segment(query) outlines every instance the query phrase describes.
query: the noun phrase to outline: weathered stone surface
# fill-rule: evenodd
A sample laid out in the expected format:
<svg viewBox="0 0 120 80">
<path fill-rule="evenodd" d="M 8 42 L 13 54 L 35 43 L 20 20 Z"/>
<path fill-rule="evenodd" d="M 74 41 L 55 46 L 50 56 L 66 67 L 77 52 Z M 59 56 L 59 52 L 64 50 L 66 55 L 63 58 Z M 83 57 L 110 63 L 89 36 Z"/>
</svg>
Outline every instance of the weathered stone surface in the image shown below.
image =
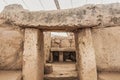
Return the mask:
<svg viewBox="0 0 120 80">
<path fill-rule="evenodd" d="M 43 44 L 44 46 L 43 39 L 43 32 L 37 29 L 27 28 L 25 30 L 25 40 L 24 45 L 23 60 L 23 72 L 22 70 L 23 74 L 23 80 L 43 80 L 44 74 L 44 54 L 43 49 L 44 51 L 43 47 L 44 48 Z"/>
<path fill-rule="evenodd" d="M 47 60 L 48 63 L 50 54 L 51 44 L 51 32 L 45 32 L 44 35 L 44 62 L 45 64 Z"/>
<path fill-rule="evenodd" d="M 87 29 L 83 29 L 79 30 L 76 34 L 75 32 L 76 47 L 77 57 L 78 74 L 79 80 L 97 80 L 97 72 L 96 63 L 94 49 L 92 41 L 91 29 L 89 28 L 85 28 Z"/>
<path fill-rule="evenodd" d="M 53 36 L 52 39 L 51 47 L 56 48 L 69 48 L 67 49 L 71 48 L 75 48 L 75 42 L 74 37 L 69 36 L 65 37 L 59 36 Z"/>
<path fill-rule="evenodd" d="M 8 25 L 0 25 L 0 69 L 3 69 L 1 70 L 6 69 L 10 70 L 13 69 L 21 69 L 22 67 L 22 58 L 23 46 L 23 42 L 24 38 L 23 35 L 24 31 L 17 27 Z"/>
<path fill-rule="evenodd" d="M 117 27 L 104 28 L 96 29 L 92 29 L 92 33 L 94 46 L 96 55 L 97 69 L 100 71 L 120 71 L 120 28 L 119 26 Z"/>
<path fill-rule="evenodd" d="M 21 80 L 22 78 L 22 74 L 21 73 L 23 72 L 19 71 L 0 71 L 0 80 Z"/>
<path fill-rule="evenodd" d="M 63 37 L 62 38 L 57 36 L 58 37 L 55 36 L 50 39 L 52 39 L 51 42 L 51 47 L 53 47 L 60 48 L 61 46 L 61 39 L 62 41 Z"/>
<path fill-rule="evenodd" d="M 53 68 L 52 64 L 45 64 L 45 66 L 44 70 L 45 68 L 44 72 L 45 74 L 49 74 L 53 72 Z"/>
<path fill-rule="evenodd" d="M 69 47 L 68 48 L 70 47 L 70 43 L 69 39 L 63 39 L 61 42 L 61 47 L 64 47 L 62 48 L 67 47 L 65 48 Z"/>
<path fill-rule="evenodd" d="M 98 80 L 120 80 L 120 73 L 118 72 L 102 72 L 98 73 Z"/>
<path fill-rule="evenodd" d="M 77 75 L 77 71 L 75 69 L 75 64 L 73 63 L 66 63 L 68 64 L 64 63 L 54 63 L 52 64 L 53 68 L 53 72 L 50 74 L 45 74 L 44 78 L 45 76 L 45 79 L 43 80 L 78 80 Z"/>
<path fill-rule="evenodd" d="M 72 52 L 76 51 L 75 46 L 74 48 L 70 47 L 72 48 L 68 47 L 70 48 L 57 48 L 53 47 L 55 48 L 51 48 L 51 51 L 65 51 Z"/>
<path fill-rule="evenodd" d="M 59 61 L 61 62 L 65 61 L 63 59 L 63 52 L 61 50 L 59 53 Z"/>
<path fill-rule="evenodd" d="M 115 4 L 110 4 L 102 5 L 104 4 L 94 5 L 86 5 L 78 8 L 63 10 L 49 11 L 45 11 L 31 12 L 27 10 L 23 9 L 21 5 L 12 5 L 6 6 L 2 13 L 0 15 L 0 19 L 4 20 L 6 22 L 4 23 L 9 23 L 18 25 L 22 27 L 33 27 L 42 29 L 51 30 L 61 30 L 68 31 L 66 30 L 72 31 L 79 28 L 92 27 L 99 26 L 99 25 L 103 27 L 113 26 L 117 26 L 120 25 L 120 4 L 118 3 L 113 3 Z"/>
</svg>

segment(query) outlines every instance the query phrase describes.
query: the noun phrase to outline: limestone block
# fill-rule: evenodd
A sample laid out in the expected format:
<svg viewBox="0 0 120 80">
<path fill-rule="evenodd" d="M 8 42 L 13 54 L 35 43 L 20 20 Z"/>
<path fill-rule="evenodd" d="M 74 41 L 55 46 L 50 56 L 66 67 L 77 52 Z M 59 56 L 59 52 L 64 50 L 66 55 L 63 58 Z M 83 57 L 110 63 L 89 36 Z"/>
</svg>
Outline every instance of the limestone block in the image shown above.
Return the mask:
<svg viewBox="0 0 120 80">
<path fill-rule="evenodd" d="M 12 24 L 18 25 L 22 27 L 30 27 L 42 29 L 47 30 L 68 31 L 72 31 L 80 28 L 93 27 L 97 27 L 102 24 L 104 26 L 99 26 L 102 27 L 106 27 L 119 26 L 120 24 L 120 3 L 114 3 L 112 4 L 101 4 L 85 5 L 78 8 L 69 9 L 61 10 L 43 11 L 32 12 L 22 8 L 22 6 L 20 5 L 15 4 L 6 6 L 4 10 L 2 12 L 0 16 L 0 18 L 5 20 L 5 22 L 8 22 Z"/>
<path fill-rule="evenodd" d="M 76 48 L 77 52 L 76 50 L 77 54 L 77 64 L 78 68 L 77 66 L 78 70 L 78 74 L 79 80 L 97 80 L 97 74 L 96 70 L 97 70 L 96 66 L 96 62 L 95 57 L 94 49 L 92 41 L 91 29 L 89 28 L 85 28 L 87 29 L 82 29 L 75 33 Z"/>
<path fill-rule="evenodd" d="M 61 47 L 67 47 L 65 48 L 70 47 L 70 43 L 68 39 L 66 38 L 62 40 L 61 43 Z"/>
<path fill-rule="evenodd" d="M 75 47 L 75 39 L 73 37 L 70 44 L 70 47 Z M 69 41 L 70 43 L 70 40 Z"/>
<path fill-rule="evenodd" d="M 120 71 L 120 28 L 119 26 L 117 27 L 102 28 L 98 29 L 92 29 L 92 33 L 94 46 L 95 50 L 97 65 L 97 69 L 100 71 Z"/>
<path fill-rule="evenodd" d="M 61 41 L 59 38 L 58 39 L 54 39 L 54 42 L 59 44 Z"/>
<path fill-rule="evenodd" d="M 98 75 L 98 80 L 120 80 L 120 73 L 118 72 L 100 72 Z"/>
<path fill-rule="evenodd" d="M 65 48 L 69 48 L 70 47 L 75 48 L 75 42 L 74 37 L 69 36 L 71 37 L 65 37 L 57 36 L 53 36 L 52 41 L 52 47 L 56 47 Z"/>
<path fill-rule="evenodd" d="M 61 41 L 60 40 L 55 38 L 56 39 L 52 38 L 52 41 L 51 46 L 54 47 L 60 47 L 60 42 L 58 42 L 58 40 Z"/>
<path fill-rule="evenodd" d="M 49 74 L 53 72 L 53 66 L 50 64 L 46 64 L 45 67 L 44 73 L 47 74 Z"/>
<path fill-rule="evenodd" d="M 23 72 L 19 71 L 0 71 L 0 80 L 21 80 L 22 78 L 22 74 L 21 73 Z"/>
<path fill-rule="evenodd" d="M 59 53 L 59 62 L 63 62 L 64 61 L 63 58 L 63 52 L 61 50 Z"/>
<path fill-rule="evenodd" d="M 37 29 L 27 28 L 25 30 L 25 40 L 24 45 L 23 60 L 23 80 L 43 80 L 44 72 L 44 54 L 43 49 L 44 51 L 43 47 L 44 48 L 43 36 L 43 32 Z"/>
<path fill-rule="evenodd" d="M 22 67 L 22 58 L 23 48 L 23 44 L 24 36 L 23 38 L 24 31 L 17 27 L 8 25 L 0 25 L 0 69 L 5 70 L 21 69 Z"/>
<path fill-rule="evenodd" d="M 48 62 L 50 58 L 50 54 L 51 44 L 51 32 L 44 32 L 44 60 L 45 58 L 44 63 L 46 63 L 46 60 Z"/>
</svg>

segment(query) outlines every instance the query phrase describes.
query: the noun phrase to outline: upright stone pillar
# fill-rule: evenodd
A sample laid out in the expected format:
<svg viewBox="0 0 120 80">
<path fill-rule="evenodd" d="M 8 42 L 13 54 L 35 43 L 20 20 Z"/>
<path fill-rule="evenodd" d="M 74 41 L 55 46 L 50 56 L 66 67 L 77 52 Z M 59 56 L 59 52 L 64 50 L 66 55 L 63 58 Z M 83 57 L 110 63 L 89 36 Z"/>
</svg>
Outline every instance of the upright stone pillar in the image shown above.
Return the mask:
<svg viewBox="0 0 120 80">
<path fill-rule="evenodd" d="M 50 62 L 53 62 L 53 53 L 51 51 L 50 56 Z"/>
<path fill-rule="evenodd" d="M 77 54 L 77 64 L 78 68 L 77 66 L 78 70 L 78 74 L 79 80 L 97 80 L 97 73 L 96 64 L 95 55 L 94 48 L 92 42 L 91 29 L 89 28 L 85 28 L 87 29 L 82 29 L 75 33 L 76 48 L 77 52 L 76 50 Z"/>
<path fill-rule="evenodd" d="M 23 60 L 23 80 L 43 80 L 44 72 L 44 61 L 43 46 L 43 32 L 37 29 L 30 28 L 26 28 L 25 31 L 25 38 L 24 45 Z"/>
<path fill-rule="evenodd" d="M 44 61 L 45 65 L 47 60 L 48 63 L 50 60 L 50 55 L 51 43 L 51 32 L 44 32 Z"/>
<path fill-rule="evenodd" d="M 59 61 L 62 62 L 63 62 L 63 52 L 61 50 L 59 53 Z"/>
</svg>

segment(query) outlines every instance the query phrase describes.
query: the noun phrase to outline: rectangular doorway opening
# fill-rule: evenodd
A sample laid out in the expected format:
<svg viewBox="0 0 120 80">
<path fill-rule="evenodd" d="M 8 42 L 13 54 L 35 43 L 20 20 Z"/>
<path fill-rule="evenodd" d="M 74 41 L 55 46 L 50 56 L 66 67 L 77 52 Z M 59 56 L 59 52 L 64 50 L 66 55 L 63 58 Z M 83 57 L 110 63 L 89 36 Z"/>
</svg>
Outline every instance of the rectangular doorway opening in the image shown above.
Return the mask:
<svg viewBox="0 0 120 80">
<path fill-rule="evenodd" d="M 45 54 L 46 56 L 48 60 L 45 60 L 46 63 L 45 63 L 47 66 L 47 74 L 45 74 L 45 76 L 46 80 L 49 80 L 49 78 L 52 78 L 53 80 L 57 78 L 58 80 L 60 79 L 69 80 L 70 77 L 70 80 L 76 80 L 77 78 L 76 60 L 76 54 L 75 43 L 74 34 L 72 33 L 68 33 L 66 32 L 65 34 L 65 32 L 61 34 L 62 33 L 56 32 L 58 33 L 51 33 L 51 36 L 47 36 L 45 40 L 44 41 L 46 40 L 45 45 L 46 47 L 44 48 L 49 48 L 48 52 L 49 50 L 49 52 Z M 48 42 L 50 43 L 48 47 L 48 44 L 47 46 Z M 51 42 L 50 42 L 47 40 L 51 40 Z M 47 50 L 48 49 L 44 50 L 47 51 Z M 61 35 L 58 35 L 59 34 Z"/>
</svg>

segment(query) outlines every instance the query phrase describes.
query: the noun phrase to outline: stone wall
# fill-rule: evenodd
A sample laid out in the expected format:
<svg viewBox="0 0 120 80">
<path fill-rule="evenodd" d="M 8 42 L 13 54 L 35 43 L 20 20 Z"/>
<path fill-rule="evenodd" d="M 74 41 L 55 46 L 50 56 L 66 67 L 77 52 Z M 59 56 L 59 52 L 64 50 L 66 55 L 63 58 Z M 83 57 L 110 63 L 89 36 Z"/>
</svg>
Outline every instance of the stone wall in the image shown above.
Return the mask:
<svg viewBox="0 0 120 80">
<path fill-rule="evenodd" d="M 120 43 L 119 45 L 120 41 L 120 28 L 118 25 L 117 27 L 103 28 L 96 29 L 92 29 L 93 42 L 96 56 L 97 67 L 98 73 L 98 80 L 120 80 Z"/>
<path fill-rule="evenodd" d="M 74 36 L 66 36 L 68 37 L 62 36 L 53 36 L 52 38 L 51 47 L 62 48 L 75 48 L 75 43 Z"/>
<path fill-rule="evenodd" d="M 120 43 L 119 45 L 120 41 L 120 28 L 118 25 L 118 27 L 102 28 L 96 29 L 92 29 L 93 40 L 96 56 L 97 66 L 99 71 L 120 71 Z"/>
<path fill-rule="evenodd" d="M 23 38 L 24 30 L 21 29 L 15 26 L 5 25 L 0 25 L 0 69 L 10 69 L 8 70 L 13 69 L 21 69 L 22 67 L 22 58 L 23 48 L 23 44 L 24 36 Z"/>
<path fill-rule="evenodd" d="M 120 47 L 119 43 L 120 39 L 120 28 L 119 26 L 117 27 L 104 28 L 92 29 L 92 32 L 93 40 L 96 56 L 96 58 L 98 71 L 120 71 L 120 57 L 119 59 L 120 53 L 119 55 L 120 51 L 119 49 Z M 23 44 L 24 37 L 23 35 L 25 31 L 17 27 L 15 27 L 8 25 L 0 25 L 0 47 L 0 69 L 21 69 L 22 63 Z M 58 37 L 53 37 L 52 40 L 52 47 L 60 47 L 58 46 L 65 47 L 70 47 L 70 42 L 68 41 L 72 38 Z M 59 44 L 61 40 L 63 44 L 59 45 Z M 73 41 L 72 45 L 73 45 L 72 47 L 74 47 L 74 43 L 74 41 Z M 75 39 L 71 39 L 73 40 L 74 40 Z"/>
<path fill-rule="evenodd" d="M 98 75 L 98 80 L 120 80 L 120 72 L 99 72 Z"/>
</svg>

